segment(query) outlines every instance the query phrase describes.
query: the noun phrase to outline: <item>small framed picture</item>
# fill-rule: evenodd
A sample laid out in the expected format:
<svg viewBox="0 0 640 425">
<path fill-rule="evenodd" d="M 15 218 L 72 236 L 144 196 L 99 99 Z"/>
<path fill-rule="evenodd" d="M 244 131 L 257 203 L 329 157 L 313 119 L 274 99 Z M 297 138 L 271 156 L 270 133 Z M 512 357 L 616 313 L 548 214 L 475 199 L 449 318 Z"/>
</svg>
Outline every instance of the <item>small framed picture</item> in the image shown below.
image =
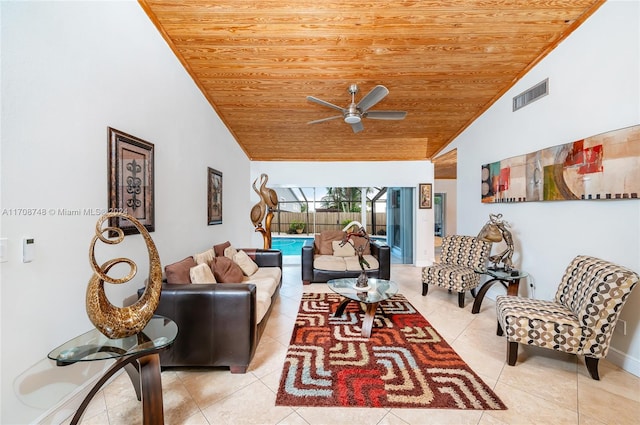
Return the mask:
<svg viewBox="0 0 640 425">
<path fill-rule="evenodd" d="M 419 184 L 419 209 L 432 209 L 432 183 L 425 183 L 423 184 Z"/>
<path fill-rule="evenodd" d="M 155 231 L 154 204 L 154 145 L 146 141 L 108 126 L 108 151 L 109 163 L 108 200 L 109 210 L 127 213 L 137 219 L 150 232 Z M 110 226 L 120 227 L 125 235 L 140 233 L 136 227 L 127 219 L 120 217 L 110 218 Z"/>
<path fill-rule="evenodd" d="M 222 181 L 222 172 L 216 170 L 212 168 L 208 167 L 208 208 L 208 225 L 222 224 L 222 192 L 223 188 Z"/>
</svg>

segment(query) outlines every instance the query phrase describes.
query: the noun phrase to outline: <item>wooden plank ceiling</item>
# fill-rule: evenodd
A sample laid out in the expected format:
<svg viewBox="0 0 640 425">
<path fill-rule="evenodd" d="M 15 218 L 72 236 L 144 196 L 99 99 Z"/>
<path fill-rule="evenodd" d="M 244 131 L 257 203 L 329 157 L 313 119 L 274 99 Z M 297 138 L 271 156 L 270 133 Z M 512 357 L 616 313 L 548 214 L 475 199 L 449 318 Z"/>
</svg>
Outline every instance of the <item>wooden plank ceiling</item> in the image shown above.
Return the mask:
<svg viewBox="0 0 640 425">
<path fill-rule="evenodd" d="M 602 4 L 602 0 L 480 0 L 420 1 L 300 0 L 296 1 L 266 0 L 253 1 L 239 0 L 212 1 L 140 0 L 141 5 L 249 158 L 258 161 L 370 161 L 431 159 Z M 345 108 L 351 101 L 348 89 L 353 82 L 359 86 L 356 102 L 377 85 L 384 85 L 391 92 L 370 110 L 400 110 L 408 112 L 403 121 L 363 120 L 364 130 L 356 134 L 341 118 L 313 125 L 307 122 L 336 115 L 340 112 L 306 100 L 308 94 Z"/>
</svg>

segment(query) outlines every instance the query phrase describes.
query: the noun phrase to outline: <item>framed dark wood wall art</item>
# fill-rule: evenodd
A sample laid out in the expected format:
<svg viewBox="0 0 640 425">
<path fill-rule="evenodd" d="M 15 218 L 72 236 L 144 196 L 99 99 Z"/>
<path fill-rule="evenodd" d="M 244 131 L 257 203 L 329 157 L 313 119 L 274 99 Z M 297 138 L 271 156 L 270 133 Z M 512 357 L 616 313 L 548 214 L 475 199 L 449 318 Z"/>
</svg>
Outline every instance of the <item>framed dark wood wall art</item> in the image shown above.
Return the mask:
<svg viewBox="0 0 640 425">
<path fill-rule="evenodd" d="M 124 212 L 136 218 L 150 232 L 155 231 L 154 206 L 154 145 L 148 142 L 108 126 L 108 146 L 109 174 L 108 195 L 109 211 Z M 110 219 L 110 226 L 120 227 L 125 235 L 140 233 L 130 221 L 120 217 Z"/>
<path fill-rule="evenodd" d="M 208 195 L 207 197 L 208 201 L 207 205 L 208 215 L 208 225 L 222 224 L 222 191 L 223 189 L 222 172 L 209 167 L 208 168 Z"/>
<path fill-rule="evenodd" d="M 432 183 L 425 183 L 423 184 L 419 184 L 419 209 L 432 209 Z"/>
</svg>

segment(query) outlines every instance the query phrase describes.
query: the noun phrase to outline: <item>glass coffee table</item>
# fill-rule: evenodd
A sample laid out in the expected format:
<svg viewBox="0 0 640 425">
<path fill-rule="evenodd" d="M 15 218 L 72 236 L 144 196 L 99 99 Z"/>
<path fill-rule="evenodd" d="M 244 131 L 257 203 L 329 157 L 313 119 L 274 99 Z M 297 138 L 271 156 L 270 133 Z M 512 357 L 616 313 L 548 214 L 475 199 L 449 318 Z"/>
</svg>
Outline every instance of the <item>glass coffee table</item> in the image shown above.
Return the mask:
<svg viewBox="0 0 640 425">
<path fill-rule="evenodd" d="M 368 287 L 365 291 L 356 287 L 357 278 L 330 279 L 327 283 L 331 290 L 345 298 L 345 300 L 341 302 L 336 311 L 334 317 L 342 316 L 347 305 L 352 301 L 365 304 L 363 323 L 361 329 L 361 333 L 363 337 L 369 338 L 371 334 L 376 311 L 379 303 L 390 298 L 398 292 L 398 286 L 394 281 L 372 278 L 368 278 Z"/>
</svg>

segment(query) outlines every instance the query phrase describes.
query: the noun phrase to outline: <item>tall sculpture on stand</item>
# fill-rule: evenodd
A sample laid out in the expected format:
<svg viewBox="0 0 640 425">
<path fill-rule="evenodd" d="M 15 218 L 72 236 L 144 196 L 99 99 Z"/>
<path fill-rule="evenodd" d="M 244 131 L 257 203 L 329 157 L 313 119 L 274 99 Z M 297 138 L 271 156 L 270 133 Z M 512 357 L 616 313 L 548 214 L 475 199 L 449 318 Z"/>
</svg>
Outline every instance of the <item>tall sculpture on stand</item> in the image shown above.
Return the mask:
<svg viewBox="0 0 640 425">
<path fill-rule="evenodd" d="M 507 248 L 500 253 L 489 257 L 489 259 L 493 264 L 493 269 L 503 269 L 506 271 L 510 271 L 513 265 L 512 258 L 514 251 L 514 247 L 512 233 L 507 229 L 510 227 L 509 223 L 502 219 L 502 213 L 498 214 L 490 214 L 490 219 L 482 228 L 477 237 L 479 239 L 490 242 L 499 242 L 504 241 Z M 502 263 L 502 267 L 498 266 L 501 261 Z"/>
<path fill-rule="evenodd" d="M 254 190 L 260 198 L 260 201 L 252 207 L 250 217 L 256 232 L 260 232 L 262 234 L 264 242 L 264 249 L 270 249 L 272 244 L 271 228 L 271 224 L 273 217 L 273 212 L 277 207 L 278 203 L 278 199 L 276 191 L 266 187 L 268 180 L 268 175 L 264 173 L 260 175 L 259 179 L 254 180 L 252 186 Z M 255 186 L 260 179 L 259 189 Z M 262 226 L 263 220 L 264 219 L 265 227 Z"/>
</svg>

